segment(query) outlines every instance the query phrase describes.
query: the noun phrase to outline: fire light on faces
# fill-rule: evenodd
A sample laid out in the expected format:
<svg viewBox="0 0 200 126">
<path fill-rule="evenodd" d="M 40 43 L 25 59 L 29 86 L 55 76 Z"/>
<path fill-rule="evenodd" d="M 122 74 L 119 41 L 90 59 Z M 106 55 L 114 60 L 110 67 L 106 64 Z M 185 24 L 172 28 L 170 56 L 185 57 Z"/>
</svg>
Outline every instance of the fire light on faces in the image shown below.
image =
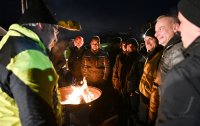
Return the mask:
<svg viewBox="0 0 200 126">
<path fill-rule="evenodd" d="M 76 85 L 70 86 L 66 88 L 60 89 L 61 93 L 61 96 L 63 91 L 65 93 L 64 99 L 63 101 L 61 97 L 61 104 L 77 104 L 88 103 L 100 97 L 101 93 L 101 91 L 96 88 L 92 87 L 88 86 L 90 87 L 87 86 L 87 82 L 85 78 L 83 78 L 83 81 L 81 81 L 80 85 Z"/>
</svg>

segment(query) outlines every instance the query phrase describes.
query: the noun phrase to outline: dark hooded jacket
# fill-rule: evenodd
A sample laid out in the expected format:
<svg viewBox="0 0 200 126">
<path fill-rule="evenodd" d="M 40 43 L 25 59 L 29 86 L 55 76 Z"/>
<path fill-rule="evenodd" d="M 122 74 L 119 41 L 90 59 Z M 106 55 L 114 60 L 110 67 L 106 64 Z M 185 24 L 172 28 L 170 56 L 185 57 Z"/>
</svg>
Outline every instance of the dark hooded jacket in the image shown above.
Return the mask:
<svg viewBox="0 0 200 126">
<path fill-rule="evenodd" d="M 59 112 L 59 108 L 61 108 L 59 100 L 57 94 L 57 86 L 58 76 L 55 70 L 53 65 L 48 56 L 47 51 L 43 43 L 40 39 L 37 34 L 30 30 L 17 24 L 11 25 L 7 34 L 5 35 L 0 43 L 0 107 L 0 116 L 1 114 L 0 123 L 3 126 L 11 125 L 42 126 L 40 125 L 56 126 L 61 120 L 61 109 Z"/>
</svg>

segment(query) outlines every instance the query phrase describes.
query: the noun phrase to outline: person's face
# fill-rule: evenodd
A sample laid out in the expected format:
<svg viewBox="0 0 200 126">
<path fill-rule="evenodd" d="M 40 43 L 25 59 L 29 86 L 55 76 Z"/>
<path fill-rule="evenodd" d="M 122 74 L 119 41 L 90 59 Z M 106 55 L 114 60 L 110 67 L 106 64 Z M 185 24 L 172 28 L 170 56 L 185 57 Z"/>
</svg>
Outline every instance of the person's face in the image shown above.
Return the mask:
<svg viewBox="0 0 200 126">
<path fill-rule="evenodd" d="M 155 37 L 157 38 L 160 45 L 166 46 L 167 44 L 170 40 L 175 34 L 177 32 L 177 28 L 178 24 L 174 24 L 171 20 L 170 18 L 166 17 L 159 19 L 156 24 L 155 27 L 155 32 L 156 30 Z"/>
<path fill-rule="evenodd" d="M 127 49 L 126 43 L 122 43 L 121 48 L 124 53 L 125 51 L 126 53 Z"/>
<path fill-rule="evenodd" d="M 94 51 L 98 51 L 100 47 L 99 42 L 95 40 L 91 40 L 90 46 L 91 44 L 91 50 Z"/>
<path fill-rule="evenodd" d="M 157 40 L 154 38 L 149 36 L 145 36 L 144 41 L 145 41 L 145 45 L 148 53 L 149 52 L 151 52 L 154 48 L 155 50 L 155 48 L 157 45 Z"/>
<path fill-rule="evenodd" d="M 127 52 L 130 52 L 128 53 L 133 52 L 136 50 L 136 49 L 134 45 L 132 44 L 127 44 Z"/>
<path fill-rule="evenodd" d="M 199 35 L 200 37 L 200 28 L 199 28 L 186 19 L 179 11 L 178 16 L 178 17 L 180 21 L 180 26 L 178 30 L 179 30 L 182 38 L 183 45 L 186 49 Z"/>
<path fill-rule="evenodd" d="M 79 38 L 78 38 L 74 40 L 74 46 L 78 47 L 76 48 L 81 48 L 82 47 L 84 43 L 83 39 Z"/>
</svg>

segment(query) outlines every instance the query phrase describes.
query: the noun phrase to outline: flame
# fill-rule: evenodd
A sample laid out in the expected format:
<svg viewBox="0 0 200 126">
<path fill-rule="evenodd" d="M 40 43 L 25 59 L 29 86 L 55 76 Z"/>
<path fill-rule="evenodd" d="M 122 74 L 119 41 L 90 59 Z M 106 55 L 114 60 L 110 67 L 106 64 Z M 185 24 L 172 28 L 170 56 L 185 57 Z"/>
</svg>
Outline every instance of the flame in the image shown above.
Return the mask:
<svg viewBox="0 0 200 126">
<path fill-rule="evenodd" d="M 94 95 L 93 93 L 89 91 L 89 89 L 87 85 L 87 82 L 85 78 L 83 78 L 82 82 L 81 80 L 81 85 L 79 85 L 71 86 L 72 90 L 73 89 L 72 93 L 66 96 L 66 100 L 61 102 L 61 104 L 74 104 L 87 103 L 93 100 L 94 99 Z"/>
</svg>

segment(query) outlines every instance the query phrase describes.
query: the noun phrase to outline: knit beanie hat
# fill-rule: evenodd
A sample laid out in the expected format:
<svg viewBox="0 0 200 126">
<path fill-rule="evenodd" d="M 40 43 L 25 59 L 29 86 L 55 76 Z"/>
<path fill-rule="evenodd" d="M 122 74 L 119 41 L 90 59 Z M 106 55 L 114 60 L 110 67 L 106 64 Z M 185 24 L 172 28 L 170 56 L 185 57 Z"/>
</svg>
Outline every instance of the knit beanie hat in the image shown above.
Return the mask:
<svg viewBox="0 0 200 126">
<path fill-rule="evenodd" d="M 149 36 L 155 38 L 154 34 L 155 36 L 155 31 L 154 27 L 150 27 L 149 30 L 148 28 L 144 35 L 145 36 Z"/>
<path fill-rule="evenodd" d="M 32 3 L 24 13 L 19 20 L 18 19 L 19 24 L 36 23 L 42 23 L 53 24 L 57 24 L 57 22 L 55 18 L 53 16 L 48 8 L 47 8 L 42 0 L 33 0 Z"/>
<path fill-rule="evenodd" d="M 199 14 L 200 10 L 200 0 L 181 0 L 178 4 L 178 9 L 183 16 L 195 25 L 199 27 L 200 27 L 200 12 Z"/>
<path fill-rule="evenodd" d="M 116 43 L 121 43 L 122 42 L 122 38 L 121 37 L 117 37 L 113 39 L 113 42 Z"/>
<path fill-rule="evenodd" d="M 95 40 L 96 41 L 100 44 L 100 37 L 98 36 L 93 36 L 92 35 L 91 40 Z"/>
<path fill-rule="evenodd" d="M 137 40 L 135 38 L 131 38 L 126 41 L 127 45 L 129 44 L 133 44 L 137 49 L 139 45 Z"/>
</svg>

